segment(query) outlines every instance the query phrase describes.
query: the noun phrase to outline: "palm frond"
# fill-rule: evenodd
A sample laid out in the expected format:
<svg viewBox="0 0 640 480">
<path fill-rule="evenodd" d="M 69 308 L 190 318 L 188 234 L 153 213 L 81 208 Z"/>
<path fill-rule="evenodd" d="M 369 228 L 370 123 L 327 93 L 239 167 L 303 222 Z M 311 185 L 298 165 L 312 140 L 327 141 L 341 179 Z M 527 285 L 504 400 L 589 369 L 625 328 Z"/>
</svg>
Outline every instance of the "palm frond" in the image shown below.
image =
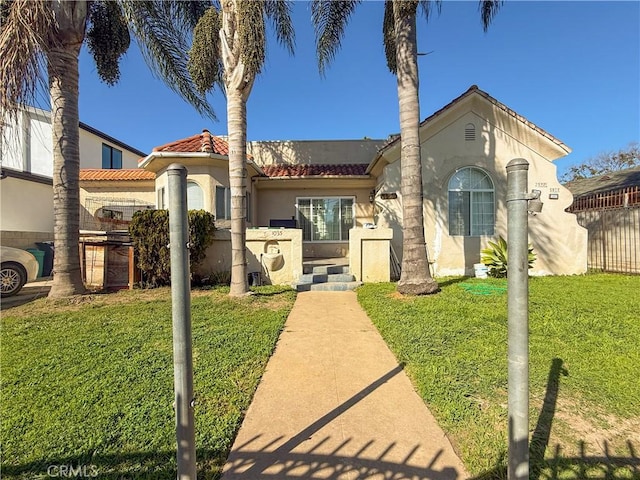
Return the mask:
<svg viewBox="0 0 640 480">
<path fill-rule="evenodd" d="M 240 44 L 240 55 L 245 66 L 245 75 L 251 78 L 260 73 L 266 57 L 265 5 L 262 1 L 248 0 L 237 0 L 237 33 Z"/>
<path fill-rule="evenodd" d="M 487 31 L 492 21 L 500 7 L 504 4 L 503 0 L 480 0 L 479 3 L 478 8 L 481 14 L 481 19 L 483 26 L 484 31 Z"/>
<path fill-rule="evenodd" d="M 325 69 L 334 58 L 340 47 L 345 28 L 354 10 L 361 1 L 359 0 L 314 0 L 311 5 L 312 15 L 312 21 L 314 26 L 316 37 L 316 47 L 318 58 L 318 64 L 321 75 Z"/>
<path fill-rule="evenodd" d="M 440 14 L 441 12 L 441 8 L 442 4 L 441 0 L 420 0 L 419 3 L 420 9 L 424 17 L 428 21 L 431 15 L 432 11 L 434 7 L 437 9 L 437 13 Z"/>
<path fill-rule="evenodd" d="M 223 68 L 220 51 L 220 38 L 219 34 L 222 22 L 222 13 L 214 7 L 210 7 L 200 19 L 194 30 L 193 41 L 189 54 L 188 65 L 188 69 L 192 79 L 199 91 L 204 93 L 212 89 L 217 84 L 222 86 L 223 72 Z"/>
<path fill-rule="evenodd" d="M 0 81 L 0 119 L 13 116 L 20 107 L 35 102 L 38 87 L 47 86 L 46 70 L 43 56 L 51 45 L 54 36 L 50 35 L 54 26 L 54 20 L 52 12 L 47 2 L 43 0 L 16 0 L 2 4 L 3 22 L 0 28 Z"/>
<path fill-rule="evenodd" d="M 189 0 L 187 1 L 178 1 L 164 2 L 163 4 L 171 10 L 173 17 L 176 21 L 178 26 L 182 26 L 190 33 L 194 30 L 199 20 L 210 7 L 214 6 L 211 0 Z"/>
<path fill-rule="evenodd" d="M 118 4 L 112 1 L 95 1 L 90 4 L 89 17 L 90 25 L 86 35 L 88 48 L 96 63 L 98 73 L 101 79 L 110 85 L 114 85 L 120 78 L 119 58 L 126 52 L 130 45 L 130 37 L 128 28 Z"/>
<path fill-rule="evenodd" d="M 131 30 L 134 34 L 146 63 L 150 66 L 152 73 L 160 78 L 173 90 L 193 106 L 198 112 L 211 118 L 217 119 L 204 94 L 196 89 L 189 74 L 187 66 L 187 57 L 188 45 L 184 33 L 175 25 L 175 19 L 167 17 L 167 4 L 161 0 L 147 0 L 143 1 L 121 1 L 124 16 Z"/>
<path fill-rule="evenodd" d="M 293 56 L 295 43 L 295 35 L 293 25 L 291 18 L 291 10 L 292 2 L 287 0 L 265 0 L 265 15 L 270 19 L 278 40 Z"/>
<path fill-rule="evenodd" d="M 395 26 L 393 8 L 393 0 L 385 0 L 383 26 L 383 40 L 387 65 L 391 73 L 397 74 L 396 44 L 395 33 Z"/>
</svg>

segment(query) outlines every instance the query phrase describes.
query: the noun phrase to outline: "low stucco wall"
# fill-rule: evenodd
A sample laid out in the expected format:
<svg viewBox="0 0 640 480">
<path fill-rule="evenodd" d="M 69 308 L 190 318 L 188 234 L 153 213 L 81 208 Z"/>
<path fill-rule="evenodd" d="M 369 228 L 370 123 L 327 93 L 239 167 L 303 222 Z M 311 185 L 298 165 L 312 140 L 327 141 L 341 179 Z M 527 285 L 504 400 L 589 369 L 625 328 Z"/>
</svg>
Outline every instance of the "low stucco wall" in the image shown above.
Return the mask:
<svg viewBox="0 0 640 480">
<path fill-rule="evenodd" d="M 268 229 L 251 229 L 247 230 L 246 246 L 247 250 L 248 272 L 261 272 L 263 283 L 274 284 L 291 284 L 297 281 L 302 274 L 302 229 Z"/>
<path fill-rule="evenodd" d="M 393 230 L 390 228 L 377 228 L 373 229 L 357 228 L 350 229 L 349 242 L 350 250 L 349 259 L 351 272 L 355 277 L 357 281 L 370 282 L 386 282 L 390 281 L 390 242 L 393 237 Z"/>
<path fill-rule="evenodd" d="M 302 229 L 266 229 L 248 229 L 246 237 L 247 273 L 260 272 L 263 284 L 291 284 L 296 282 L 302 273 Z M 229 230 L 215 230 L 213 245 L 208 248 L 205 259 L 195 272 L 203 276 L 214 273 L 231 271 L 231 238 Z"/>
</svg>

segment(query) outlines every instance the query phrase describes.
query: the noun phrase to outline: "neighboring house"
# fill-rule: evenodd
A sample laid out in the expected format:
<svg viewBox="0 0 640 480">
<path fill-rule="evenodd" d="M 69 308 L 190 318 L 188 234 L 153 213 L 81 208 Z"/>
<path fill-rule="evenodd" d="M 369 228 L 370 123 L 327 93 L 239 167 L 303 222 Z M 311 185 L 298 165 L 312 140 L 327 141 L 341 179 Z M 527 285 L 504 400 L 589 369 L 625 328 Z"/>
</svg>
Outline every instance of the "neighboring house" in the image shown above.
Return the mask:
<svg viewBox="0 0 640 480">
<path fill-rule="evenodd" d="M 0 183 L 0 234 L 3 245 L 21 248 L 33 247 L 35 242 L 53 240 L 53 199 L 52 178 L 53 168 L 51 123 L 49 112 L 34 108 L 28 108 L 19 112 L 15 121 L 4 121 L 0 143 L 0 163 L 2 170 L 2 179 Z M 84 123 L 80 123 L 80 164 L 82 169 L 131 169 L 137 166 L 139 158 L 144 157 L 144 153 Z"/>
<path fill-rule="evenodd" d="M 564 210 L 572 203 L 572 194 L 558 182 L 553 161 L 568 154 L 571 150 L 560 141 L 475 86 L 422 122 L 420 127 L 423 167 L 424 204 L 427 249 L 435 275 L 473 274 L 473 264 L 480 262 L 480 250 L 499 235 L 506 236 L 506 164 L 515 157 L 529 160 L 529 187 L 540 191 L 544 206 L 542 213 L 529 219 L 529 238 L 538 256 L 532 274 L 578 274 L 586 271 L 586 230 L 579 226 L 574 215 Z M 400 138 L 396 136 L 387 140 L 261 141 L 248 144 L 247 180 L 248 228 L 295 227 L 301 230 L 303 257 L 345 257 L 349 255 L 350 229 L 375 226 L 390 228 L 393 233 L 392 246 L 398 256 L 402 253 L 402 218 L 400 180 Z M 167 167 L 174 162 L 184 164 L 188 170 L 188 208 L 202 208 L 214 214 L 219 228 L 217 240 L 226 242 L 229 213 L 228 145 L 223 137 L 216 137 L 205 130 L 199 134 L 158 147 L 138 165 L 156 176 L 152 191 L 147 177 L 130 181 L 131 188 L 153 194 L 157 208 L 167 208 Z M 228 270 L 228 246 L 221 243 L 208 258 L 206 269 Z M 122 186 L 128 172 L 117 173 L 112 187 Z M 84 177 L 83 189 L 93 184 Z M 105 193 L 109 182 L 104 182 Z"/>
<path fill-rule="evenodd" d="M 579 223 L 588 230 L 588 268 L 613 272 L 640 273 L 640 166 L 619 171 L 569 182 L 565 186 L 574 194 L 574 200 L 568 211 L 576 215 Z"/>
</svg>

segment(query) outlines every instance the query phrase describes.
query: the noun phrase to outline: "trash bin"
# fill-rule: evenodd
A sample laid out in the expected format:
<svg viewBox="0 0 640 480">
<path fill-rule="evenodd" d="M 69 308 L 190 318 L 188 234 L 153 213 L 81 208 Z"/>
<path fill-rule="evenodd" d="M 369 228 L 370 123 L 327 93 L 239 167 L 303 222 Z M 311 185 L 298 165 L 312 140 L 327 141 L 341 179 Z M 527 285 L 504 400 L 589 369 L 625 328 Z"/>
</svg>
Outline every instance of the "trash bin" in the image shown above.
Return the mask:
<svg viewBox="0 0 640 480">
<path fill-rule="evenodd" d="M 46 242 L 35 242 L 38 249 L 44 252 L 44 256 L 43 269 L 42 276 L 46 277 L 51 276 L 53 268 L 54 254 L 54 241 L 48 241 Z"/>
<path fill-rule="evenodd" d="M 44 252 L 38 249 L 34 249 L 30 248 L 31 249 L 26 249 L 26 251 L 32 254 L 36 259 L 38 263 L 38 272 L 37 277 L 42 277 L 43 270 L 44 256 Z"/>
</svg>

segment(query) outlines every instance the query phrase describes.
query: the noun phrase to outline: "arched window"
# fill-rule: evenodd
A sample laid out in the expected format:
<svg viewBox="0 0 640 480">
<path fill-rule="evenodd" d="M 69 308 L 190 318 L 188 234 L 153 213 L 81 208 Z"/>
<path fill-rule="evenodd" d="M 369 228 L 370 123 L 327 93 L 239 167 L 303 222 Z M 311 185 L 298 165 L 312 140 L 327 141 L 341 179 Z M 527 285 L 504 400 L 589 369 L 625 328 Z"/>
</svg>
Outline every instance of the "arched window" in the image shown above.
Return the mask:
<svg viewBox="0 0 640 480">
<path fill-rule="evenodd" d="M 465 127 L 465 141 L 474 141 L 476 138 L 476 134 L 475 125 L 472 123 L 467 123 Z"/>
<path fill-rule="evenodd" d="M 448 185 L 449 209 L 449 235 L 469 236 L 494 235 L 495 219 L 494 186 L 492 180 L 486 172 L 478 168 L 472 167 L 466 167 L 457 171 L 451 178 Z"/>
<path fill-rule="evenodd" d="M 187 181 L 187 206 L 188 210 L 197 210 L 204 209 L 204 201 L 203 190 L 197 183 L 192 181 Z"/>
</svg>

